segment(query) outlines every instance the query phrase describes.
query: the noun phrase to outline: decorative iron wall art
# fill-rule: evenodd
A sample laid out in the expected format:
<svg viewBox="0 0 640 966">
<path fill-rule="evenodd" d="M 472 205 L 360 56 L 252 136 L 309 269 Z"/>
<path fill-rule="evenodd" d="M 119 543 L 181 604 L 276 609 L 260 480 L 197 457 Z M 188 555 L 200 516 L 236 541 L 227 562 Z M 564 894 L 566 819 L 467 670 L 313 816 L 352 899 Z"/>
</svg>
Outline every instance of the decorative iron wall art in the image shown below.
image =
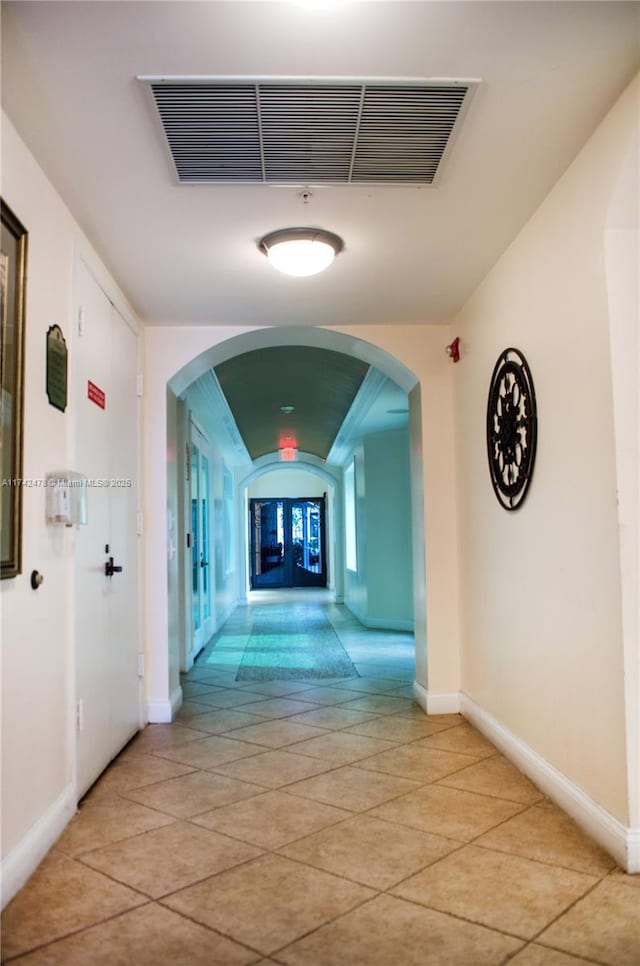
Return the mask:
<svg viewBox="0 0 640 966">
<path fill-rule="evenodd" d="M 487 409 L 487 446 L 489 467 L 493 486 L 497 499 L 506 510 L 517 510 L 523 503 L 531 480 L 535 461 L 537 438 L 537 417 L 535 393 L 531 373 L 525 357 L 516 348 L 507 348 L 500 354 L 493 371 L 489 391 Z"/>
</svg>

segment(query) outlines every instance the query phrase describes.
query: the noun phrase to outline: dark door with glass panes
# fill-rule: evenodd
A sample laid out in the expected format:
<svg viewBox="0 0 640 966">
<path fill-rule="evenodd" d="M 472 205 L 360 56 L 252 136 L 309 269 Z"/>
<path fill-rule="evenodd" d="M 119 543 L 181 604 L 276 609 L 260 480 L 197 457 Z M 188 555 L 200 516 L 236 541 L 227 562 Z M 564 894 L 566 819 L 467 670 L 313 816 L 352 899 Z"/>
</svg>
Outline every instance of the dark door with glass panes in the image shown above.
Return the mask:
<svg viewBox="0 0 640 966">
<path fill-rule="evenodd" d="M 327 582 L 324 532 L 325 510 L 325 497 L 299 499 L 283 498 L 256 499 L 250 500 L 251 568 L 251 589 L 261 589 L 291 587 L 325 587 Z"/>
</svg>

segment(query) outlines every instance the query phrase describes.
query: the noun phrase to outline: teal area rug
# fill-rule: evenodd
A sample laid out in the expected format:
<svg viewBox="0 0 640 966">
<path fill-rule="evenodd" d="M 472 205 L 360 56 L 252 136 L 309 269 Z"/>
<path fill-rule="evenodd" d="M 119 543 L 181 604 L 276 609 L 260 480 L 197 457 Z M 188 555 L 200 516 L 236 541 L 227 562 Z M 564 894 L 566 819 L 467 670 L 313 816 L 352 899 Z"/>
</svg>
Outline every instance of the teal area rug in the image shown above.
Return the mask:
<svg viewBox="0 0 640 966">
<path fill-rule="evenodd" d="M 253 608 L 253 623 L 250 636 L 245 648 L 236 677 L 236 681 L 293 680 L 308 680 L 355 677 L 359 675 L 322 608 L 305 605 L 290 605 L 257 607 Z"/>
</svg>

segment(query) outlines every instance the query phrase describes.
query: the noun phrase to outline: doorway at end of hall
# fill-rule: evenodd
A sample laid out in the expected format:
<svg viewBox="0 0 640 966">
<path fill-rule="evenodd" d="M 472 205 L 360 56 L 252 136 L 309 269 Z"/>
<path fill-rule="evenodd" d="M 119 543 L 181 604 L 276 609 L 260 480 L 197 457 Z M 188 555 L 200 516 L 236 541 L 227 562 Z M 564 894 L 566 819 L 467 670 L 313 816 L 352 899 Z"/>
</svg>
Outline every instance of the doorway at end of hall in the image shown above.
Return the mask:
<svg viewBox="0 0 640 966">
<path fill-rule="evenodd" d="M 319 497 L 294 499 L 286 498 L 252 499 L 250 503 L 250 572 L 252 589 L 303 587 L 327 587 L 327 576 L 325 542 L 325 509 L 326 495 Z"/>
</svg>

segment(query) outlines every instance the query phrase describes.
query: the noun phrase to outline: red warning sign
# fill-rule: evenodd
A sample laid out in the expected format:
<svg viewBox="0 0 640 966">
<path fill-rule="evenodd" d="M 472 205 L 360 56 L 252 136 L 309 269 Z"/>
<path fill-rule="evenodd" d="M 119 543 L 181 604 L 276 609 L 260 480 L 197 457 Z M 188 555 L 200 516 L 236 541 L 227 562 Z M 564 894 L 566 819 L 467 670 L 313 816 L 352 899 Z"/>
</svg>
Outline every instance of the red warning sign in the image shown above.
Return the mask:
<svg viewBox="0 0 640 966">
<path fill-rule="evenodd" d="M 88 383 L 88 398 L 98 406 L 104 410 L 106 407 L 106 393 L 89 380 Z"/>
</svg>

